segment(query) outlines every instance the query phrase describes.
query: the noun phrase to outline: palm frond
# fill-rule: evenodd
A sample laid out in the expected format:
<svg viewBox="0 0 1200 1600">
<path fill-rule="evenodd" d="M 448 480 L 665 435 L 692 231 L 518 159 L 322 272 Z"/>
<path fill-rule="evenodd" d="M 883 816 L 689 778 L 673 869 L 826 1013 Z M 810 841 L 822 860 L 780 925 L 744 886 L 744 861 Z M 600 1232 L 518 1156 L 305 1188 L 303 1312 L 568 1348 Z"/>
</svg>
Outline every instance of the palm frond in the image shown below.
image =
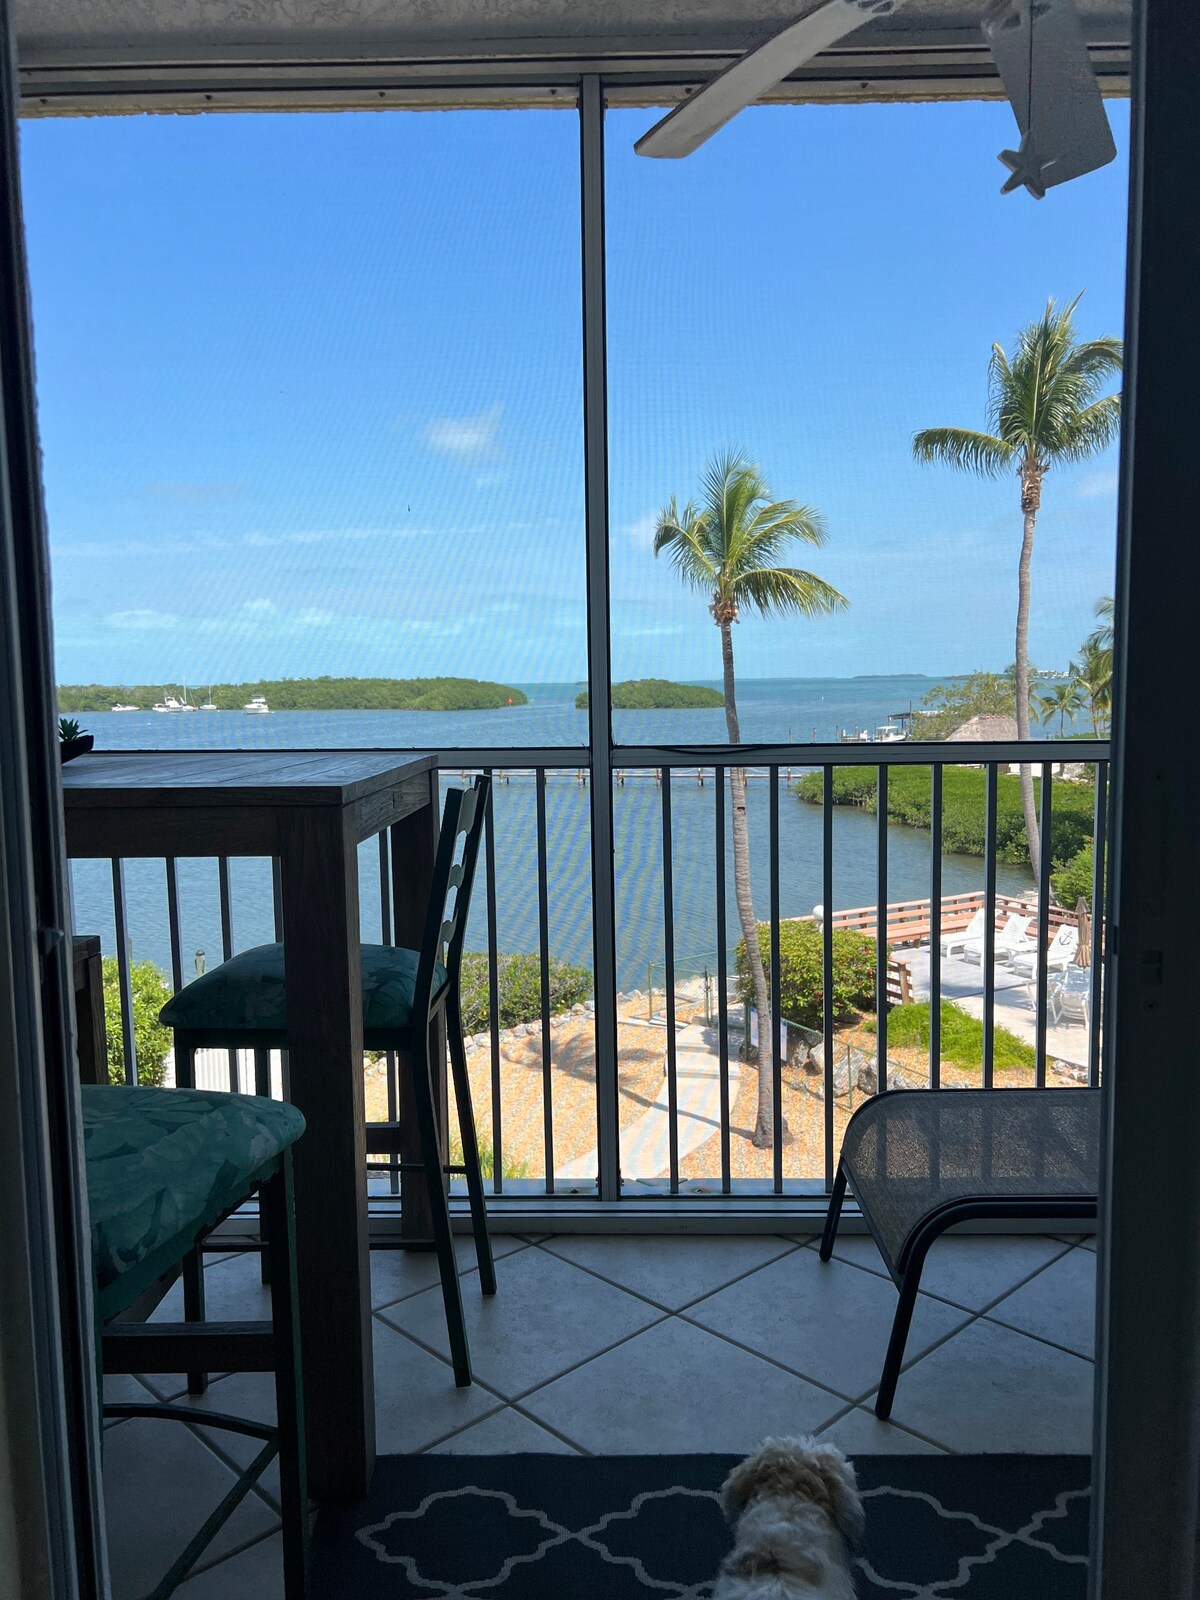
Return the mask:
<svg viewBox="0 0 1200 1600">
<path fill-rule="evenodd" d="M 680 512 L 674 497 L 658 514 L 653 550 L 656 556 L 667 550 L 673 565 L 683 581 L 693 588 L 710 589 L 716 580 L 716 571 L 706 544 L 706 519 L 694 502 L 688 502 Z"/>
<path fill-rule="evenodd" d="M 792 568 L 770 567 L 747 569 L 739 574 L 736 585 L 736 592 L 740 602 L 752 606 L 765 616 L 773 612 L 796 613 L 812 617 L 846 609 L 849 601 L 831 585 L 810 572 Z"/>
<path fill-rule="evenodd" d="M 1075 462 L 1088 459 L 1104 450 L 1116 439 L 1120 429 L 1121 395 L 1110 395 L 1094 402 L 1074 414 L 1069 429 L 1064 429 L 1058 446 L 1051 459 Z"/>
<path fill-rule="evenodd" d="M 913 436 L 913 453 L 916 460 L 924 464 L 939 463 L 946 464 L 984 476 L 995 477 L 1015 468 L 1018 453 L 1003 437 L 963 428 L 943 427 L 920 430 Z"/>
</svg>

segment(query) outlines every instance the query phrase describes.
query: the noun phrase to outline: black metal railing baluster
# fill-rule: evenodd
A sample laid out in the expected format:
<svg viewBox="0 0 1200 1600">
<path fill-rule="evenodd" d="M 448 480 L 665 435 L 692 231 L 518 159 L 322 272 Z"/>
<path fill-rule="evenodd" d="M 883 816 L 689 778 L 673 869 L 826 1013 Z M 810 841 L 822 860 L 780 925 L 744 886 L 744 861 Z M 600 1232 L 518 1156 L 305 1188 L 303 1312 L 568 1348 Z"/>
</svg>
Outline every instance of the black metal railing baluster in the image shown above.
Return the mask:
<svg viewBox="0 0 1200 1600">
<path fill-rule="evenodd" d="M 984 988 L 983 1002 L 982 1087 L 993 1088 L 994 1072 L 996 905 L 996 879 L 998 768 L 997 763 L 989 763 L 986 768 L 985 833 L 984 925 L 981 952 Z"/>
<path fill-rule="evenodd" d="M 1088 1083 L 1092 1088 L 1100 1084 L 1101 1032 L 1104 979 L 1104 954 L 1105 876 L 1108 786 L 1108 762 L 1097 762 L 1095 769 L 1096 791 L 1094 813 L 1093 849 L 1094 853 L 1090 963 Z"/>
<path fill-rule="evenodd" d="M 931 836 L 930 889 L 929 1059 L 929 1087 L 935 1090 L 940 1087 L 941 1049 L 941 969 L 942 883 L 943 765 L 935 761 L 931 766 Z"/>
<path fill-rule="evenodd" d="M 182 937 L 179 898 L 177 861 L 175 857 L 166 857 L 164 863 L 168 912 L 168 925 L 173 993 L 177 993 L 183 988 Z"/>
<path fill-rule="evenodd" d="M 823 913 L 822 936 L 824 1080 L 824 1156 L 826 1190 L 832 1189 L 835 1162 L 834 1147 L 834 1081 L 833 952 L 832 936 L 833 898 L 833 766 L 826 764 L 823 769 L 823 801 L 822 834 L 823 849 L 822 876 Z"/>
<path fill-rule="evenodd" d="M 125 895 L 124 864 L 122 858 L 112 858 L 113 905 L 121 1021 L 122 1044 L 125 1063 L 125 1082 L 136 1086 L 138 1080 L 131 970 L 131 955 Z"/>
<path fill-rule="evenodd" d="M 490 788 L 486 811 L 484 840 L 487 914 L 488 986 L 491 1117 L 493 1169 L 492 1186 L 494 1194 L 503 1193 L 502 1140 L 502 1081 L 499 1027 L 498 935 L 497 930 L 495 824 L 494 816 L 495 784 Z M 488 768 L 486 775 L 491 779 L 494 773 Z"/>
<path fill-rule="evenodd" d="M 783 1194 L 783 1155 L 785 1124 L 782 1089 L 782 1064 L 780 1044 L 782 1025 L 780 935 L 780 884 L 778 767 L 770 766 L 767 770 L 769 789 L 770 970 L 771 976 L 770 999 L 773 1128 L 773 1189 L 776 1194 Z M 763 1019 L 759 1021 L 761 1060 Z"/>
<path fill-rule="evenodd" d="M 669 1189 L 672 1194 L 678 1193 L 679 1185 L 677 1044 L 675 1025 L 675 970 L 673 860 L 671 793 L 672 769 L 664 766 L 660 771 L 660 798 L 662 841 L 665 1017 L 666 1021 L 666 1059 L 668 1118 Z"/>
<path fill-rule="evenodd" d="M 720 1149 L 722 1194 L 731 1194 L 731 1117 L 729 1067 L 728 985 L 727 970 L 726 861 L 725 792 L 727 777 L 725 769 L 714 768 L 715 817 L 714 826 L 716 861 L 716 923 L 717 945 L 718 1043 L 720 1066 Z"/>
<path fill-rule="evenodd" d="M 1046 1087 L 1046 1046 L 1048 999 L 1048 969 L 1050 878 L 1052 847 L 1052 805 L 1053 761 L 1044 759 L 1041 764 L 1041 802 L 1039 822 L 1039 855 L 1036 975 L 1036 1037 L 1035 1080 L 1037 1088 Z"/>
<path fill-rule="evenodd" d="M 233 954 L 233 932 L 230 864 L 228 856 L 220 856 L 218 860 L 218 873 L 222 950 L 222 959 L 227 962 Z M 231 1092 L 239 1092 L 240 1086 L 239 1054 L 235 1047 L 228 1050 L 229 1086 Z"/>
<path fill-rule="evenodd" d="M 888 767 L 881 763 L 877 770 L 877 842 L 876 952 L 876 1075 L 878 1092 L 887 1092 L 888 977 L 889 973 L 887 888 L 888 880 Z"/>
<path fill-rule="evenodd" d="M 539 941 L 541 976 L 541 1018 L 545 1178 L 547 1194 L 554 1194 L 554 1162 L 552 1044 L 550 1028 L 550 995 L 548 933 L 547 825 L 546 818 L 546 771 L 540 767 L 536 774 L 536 813 L 537 825 Z"/>
</svg>

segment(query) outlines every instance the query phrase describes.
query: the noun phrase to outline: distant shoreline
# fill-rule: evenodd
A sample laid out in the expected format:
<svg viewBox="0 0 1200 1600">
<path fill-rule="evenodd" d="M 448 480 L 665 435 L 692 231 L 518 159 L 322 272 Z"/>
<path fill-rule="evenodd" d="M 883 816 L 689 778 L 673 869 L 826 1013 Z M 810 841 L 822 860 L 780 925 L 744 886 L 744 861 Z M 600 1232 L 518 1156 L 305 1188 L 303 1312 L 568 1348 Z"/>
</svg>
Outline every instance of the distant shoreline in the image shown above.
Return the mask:
<svg viewBox="0 0 1200 1600">
<path fill-rule="evenodd" d="M 243 711 L 256 696 L 265 699 L 271 711 L 445 711 L 498 709 L 528 704 L 526 693 L 514 686 L 480 680 L 442 677 L 412 679 L 311 677 L 211 685 L 202 690 L 181 686 L 112 684 L 58 685 L 57 692 L 58 711 L 68 714 L 110 712 L 118 705 L 129 710 L 151 711 L 168 696 L 189 701 L 184 710 L 199 710 L 203 702 L 217 711 Z"/>
</svg>

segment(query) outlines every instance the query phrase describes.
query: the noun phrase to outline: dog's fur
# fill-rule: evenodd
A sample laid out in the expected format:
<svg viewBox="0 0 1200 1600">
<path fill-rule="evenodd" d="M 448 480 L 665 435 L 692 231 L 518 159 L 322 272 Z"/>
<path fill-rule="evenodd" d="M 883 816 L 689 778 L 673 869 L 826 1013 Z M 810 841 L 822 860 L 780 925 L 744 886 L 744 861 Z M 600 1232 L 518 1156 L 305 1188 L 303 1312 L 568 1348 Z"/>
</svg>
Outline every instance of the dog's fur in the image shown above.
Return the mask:
<svg viewBox="0 0 1200 1600">
<path fill-rule="evenodd" d="M 864 1529 L 864 1515 L 853 1466 L 837 1448 L 806 1438 L 765 1440 L 756 1451 L 733 1470 L 721 1489 L 722 1505 L 727 1517 L 736 1524 L 735 1548 L 722 1564 L 712 1600 L 854 1600 L 855 1593 L 847 1552 L 859 1543 Z"/>
</svg>

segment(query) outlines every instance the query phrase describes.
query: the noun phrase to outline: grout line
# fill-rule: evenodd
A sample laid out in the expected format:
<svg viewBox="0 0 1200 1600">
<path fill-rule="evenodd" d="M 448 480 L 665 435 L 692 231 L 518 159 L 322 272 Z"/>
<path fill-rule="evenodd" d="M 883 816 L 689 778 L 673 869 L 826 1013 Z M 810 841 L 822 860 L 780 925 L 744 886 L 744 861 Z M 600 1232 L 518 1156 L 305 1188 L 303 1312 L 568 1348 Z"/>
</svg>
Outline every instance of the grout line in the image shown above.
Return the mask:
<svg viewBox="0 0 1200 1600">
<path fill-rule="evenodd" d="M 1004 1322 L 998 1318 L 982 1312 L 977 1320 L 984 1321 L 990 1325 L 1031 1340 L 1095 1366 L 1095 1358 L 1050 1338 Z"/>
<path fill-rule="evenodd" d="M 638 1327 L 610 1344 L 593 1351 L 580 1360 L 571 1362 L 567 1367 L 553 1373 L 527 1388 L 511 1396 L 506 1396 L 493 1385 L 475 1375 L 472 1382 L 479 1384 L 490 1393 L 499 1395 L 505 1404 L 511 1404 L 532 1394 L 585 1365 L 598 1357 L 620 1347 L 639 1335 L 670 1319 L 668 1313 Z M 384 1317 L 383 1321 L 394 1331 L 400 1333 L 424 1350 L 438 1358 L 443 1364 L 452 1370 L 452 1363 L 448 1357 L 413 1333 L 397 1327 Z"/>
<path fill-rule="evenodd" d="M 406 1291 L 390 1301 L 372 1305 L 372 1313 L 381 1311 L 434 1289 L 440 1289 L 440 1278 L 436 1275 L 433 1282 Z M 496 1258 L 497 1268 L 500 1262 L 512 1259 L 534 1247 L 527 1239 L 519 1247 Z M 460 1281 L 478 1273 L 477 1264 L 458 1272 Z M 435 1262 L 436 1258 L 432 1252 L 421 1252 Z M 403 1251 L 388 1251 L 389 1254 L 405 1254 Z M 519 1235 L 506 1235 L 503 1237 L 524 1237 Z"/>
<path fill-rule="evenodd" d="M 759 1262 L 678 1306 L 669 1306 L 630 1286 L 606 1275 L 595 1268 L 558 1254 L 547 1246 L 549 1242 L 533 1246 L 561 1263 L 578 1269 L 669 1315 L 673 1315 L 710 1297 L 795 1253 L 801 1247 L 780 1235 L 763 1235 L 758 1237 L 778 1239 L 787 1246 L 768 1260 Z"/>
<path fill-rule="evenodd" d="M 1063 1249 L 1036 1267 L 1023 1278 L 1018 1280 L 979 1308 L 966 1305 L 926 1288 L 923 1282 L 919 1291 L 921 1295 L 975 1316 L 980 1316 L 985 1314 L 1070 1253 L 1078 1246 L 1066 1245 Z M 851 1267 L 894 1285 L 894 1281 L 884 1266 L 882 1271 L 877 1272 L 873 1267 L 839 1256 L 835 1244 L 833 1259 L 843 1266 Z M 1054 1236 L 1041 1235 L 1046 1239 Z"/>
</svg>

